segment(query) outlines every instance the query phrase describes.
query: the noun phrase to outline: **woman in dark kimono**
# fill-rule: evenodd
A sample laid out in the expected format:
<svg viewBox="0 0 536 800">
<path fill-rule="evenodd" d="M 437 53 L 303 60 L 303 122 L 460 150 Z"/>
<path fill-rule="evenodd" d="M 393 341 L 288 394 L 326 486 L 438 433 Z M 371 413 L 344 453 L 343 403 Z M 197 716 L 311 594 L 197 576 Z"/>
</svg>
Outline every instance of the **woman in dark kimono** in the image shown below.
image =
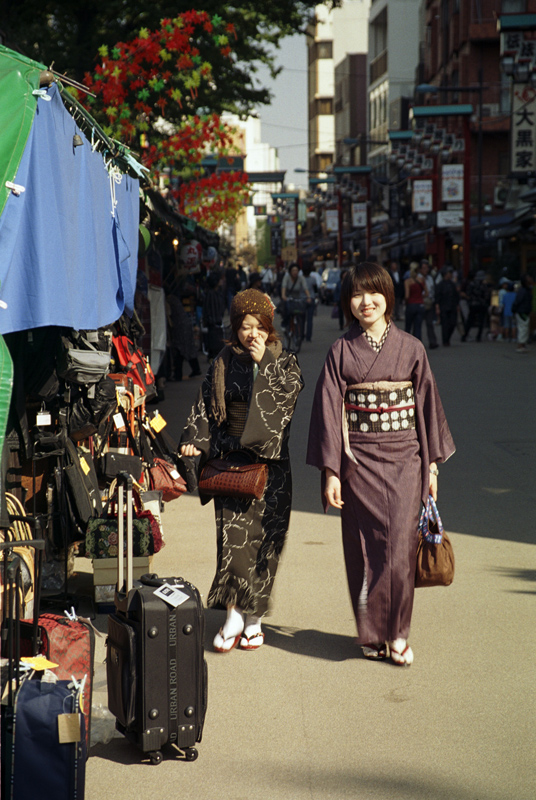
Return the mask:
<svg viewBox="0 0 536 800">
<path fill-rule="evenodd" d="M 238 450 L 247 452 L 252 460 L 268 464 L 268 480 L 262 500 L 249 500 L 226 497 L 214 497 L 218 548 L 216 574 L 208 596 L 208 607 L 227 608 L 227 620 L 214 639 L 214 647 L 217 652 L 228 652 L 239 643 L 242 649 L 253 650 L 264 644 L 261 621 L 268 608 L 273 583 L 288 529 L 291 505 L 291 476 L 288 445 L 291 421 L 298 395 L 303 386 L 300 370 L 294 355 L 283 351 L 273 325 L 273 306 L 269 298 L 258 290 L 248 289 L 233 297 L 230 313 L 232 333 L 231 343 L 222 350 L 209 369 L 181 440 L 181 455 L 188 457 L 201 455 L 199 470 L 207 459 Z M 201 501 L 206 503 L 210 498 L 201 496 Z"/>
<path fill-rule="evenodd" d="M 388 646 L 391 659 L 396 665 L 411 665 L 413 653 L 407 642 L 412 614 L 420 510 L 429 493 L 437 497 L 437 464 L 447 460 L 455 449 L 424 347 L 416 338 L 400 330 L 391 322 L 394 300 L 393 284 L 387 271 L 376 264 L 363 263 L 350 269 L 342 289 L 342 303 L 347 320 L 352 323 L 348 332 L 332 345 L 317 384 L 311 419 L 307 463 L 321 469 L 325 511 L 329 505 L 341 510 L 344 555 L 351 599 L 364 655 L 369 658 L 386 658 Z"/>
</svg>

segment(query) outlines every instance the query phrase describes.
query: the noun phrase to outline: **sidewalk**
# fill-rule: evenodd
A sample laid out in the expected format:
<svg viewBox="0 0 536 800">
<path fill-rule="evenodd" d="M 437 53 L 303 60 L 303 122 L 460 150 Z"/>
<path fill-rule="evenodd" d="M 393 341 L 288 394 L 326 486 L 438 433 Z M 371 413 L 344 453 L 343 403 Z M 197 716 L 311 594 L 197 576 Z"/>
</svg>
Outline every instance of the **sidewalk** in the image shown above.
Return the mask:
<svg viewBox="0 0 536 800">
<path fill-rule="evenodd" d="M 265 623 L 266 645 L 257 652 L 212 653 L 211 643 L 225 613 L 207 610 L 206 656 L 209 669 L 209 706 L 197 762 L 167 760 L 153 767 L 119 735 L 110 744 L 94 746 L 88 763 L 86 800 L 106 798 L 206 800 L 391 800 L 532 800 L 536 795 L 534 712 L 534 602 L 535 596 L 534 541 L 535 351 L 521 357 L 505 343 L 460 344 L 456 335 L 451 349 L 437 349 L 429 355 L 459 452 L 441 469 L 439 507 L 456 553 L 456 576 L 452 587 L 417 590 L 411 640 L 416 662 L 409 670 L 364 660 L 354 642 L 355 628 L 347 593 L 338 516 L 321 512 L 318 474 L 304 464 L 310 407 L 316 379 L 329 345 L 340 334 L 328 308 L 320 307 L 311 344 L 305 344 L 299 358 L 306 382 L 293 423 L 291 443 L 295 492 L 288 542 L 275 585 L 273 612 Z M 207 595 L 215 565 L 215 536 L 212 505 L 201 508 L 197 497 L 185 496 L 166 506 L 164 522 L 167 545 L 155 558 L 155 570 L 162 575 L 182 575 Z M 178 437 L 200 381 L 169 384 L 160 411 Z M 102 680 L 103 638 L 98 645 L 98 698 L 105 702 Z M 105 631 L 106 617 L 98 617 L 98 627 Z M 89 567 L 80 559 L 77 569 Z"/>
</svg>

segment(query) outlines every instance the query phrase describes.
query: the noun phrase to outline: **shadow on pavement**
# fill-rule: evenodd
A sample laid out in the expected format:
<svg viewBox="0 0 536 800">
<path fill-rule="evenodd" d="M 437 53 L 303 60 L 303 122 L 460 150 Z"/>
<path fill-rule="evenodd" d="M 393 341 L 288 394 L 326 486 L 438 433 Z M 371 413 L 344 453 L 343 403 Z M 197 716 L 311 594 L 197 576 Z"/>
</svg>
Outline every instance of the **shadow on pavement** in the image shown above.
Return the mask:
<svg viewBox="0 0 536 800">
<path fill-rule="evenodd" d="M 267 623 L 262 626 L 266 636 L 265 645 L 283 650 L 292 653 L 309 657 L 338 662 L 362 657 L 361 651 L 354 638 L 312 629 L 301 629 L 284 626 L 278 626 Z"/>
</svg>

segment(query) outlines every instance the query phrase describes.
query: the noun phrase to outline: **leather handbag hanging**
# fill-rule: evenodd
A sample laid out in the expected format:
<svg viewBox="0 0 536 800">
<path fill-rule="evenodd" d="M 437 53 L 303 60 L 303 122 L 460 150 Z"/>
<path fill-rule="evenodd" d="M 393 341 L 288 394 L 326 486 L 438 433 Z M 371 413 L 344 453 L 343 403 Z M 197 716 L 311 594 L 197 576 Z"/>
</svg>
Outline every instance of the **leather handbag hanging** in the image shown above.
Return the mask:
<svg viewBox="0 0 536 800">
<path fill-rule="evenodd" d="M 268 466 L 263 463 L 244 463 L 243 459 L 239 453 L 233 453 L 224 458 L 209 459 L 203 468 L 199 480 L 199 491 L 203 494 L 218 496 L 234 497 L 244 499 L 261 499 L 264 493 L 268 476 Z"/>
<path fill-rule="evenodd" d="M 182 495 L 187 489 L 186 483 L 179 473 L 174 464 L 162 458 L 156 457 L 149 469 L 150 483 L 153 490 L 162 492 L 162 498 L 164 502 L 168 502 Z"/>
<path fill-rule="evenodd" d="M 453 582 L 455 566 L 454 554 L 451 542 L 445 532 L 434 499 L 429 495 L 426 507 L 422 511 L 419 526 L 419 540 L 417 552 L 417 562 L 415 580 L 415 587 L 442 586 L 448 586 Z"/>
</svg>

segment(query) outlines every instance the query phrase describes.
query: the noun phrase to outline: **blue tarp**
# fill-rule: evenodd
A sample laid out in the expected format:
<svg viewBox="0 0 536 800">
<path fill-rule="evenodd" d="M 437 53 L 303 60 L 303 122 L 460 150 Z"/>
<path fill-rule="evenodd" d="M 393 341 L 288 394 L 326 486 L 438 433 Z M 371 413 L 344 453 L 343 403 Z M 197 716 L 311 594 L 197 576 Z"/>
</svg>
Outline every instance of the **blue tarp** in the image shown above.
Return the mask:
<svg viewBox="0 0 536 800">
<path fill-rule="evenodd" d="M 0 221 L 0 299 L 7 303 L 7 309 L 0 309 L 0 334 L 50 325 L 68 326 L 77 329 L 95 329 L 118 320 L 124 309 L 132 312 L 136 280 L 139 215 L 139 181 L 124 174 L 119 174 L 120 183 L 110 177 L 102 155 L 95 150 L 64 106 L 56 86 L 52 85 L 48 91 L 51 101 L 40 97 L 29 138 L 14 182 L 26 190 L 18 195 L 10 194 Z M 83 146 L 73 147 L 74 134 L 82 136 Z M 117 203 L 113 215 L 113 195 Z"/>
</svg>

